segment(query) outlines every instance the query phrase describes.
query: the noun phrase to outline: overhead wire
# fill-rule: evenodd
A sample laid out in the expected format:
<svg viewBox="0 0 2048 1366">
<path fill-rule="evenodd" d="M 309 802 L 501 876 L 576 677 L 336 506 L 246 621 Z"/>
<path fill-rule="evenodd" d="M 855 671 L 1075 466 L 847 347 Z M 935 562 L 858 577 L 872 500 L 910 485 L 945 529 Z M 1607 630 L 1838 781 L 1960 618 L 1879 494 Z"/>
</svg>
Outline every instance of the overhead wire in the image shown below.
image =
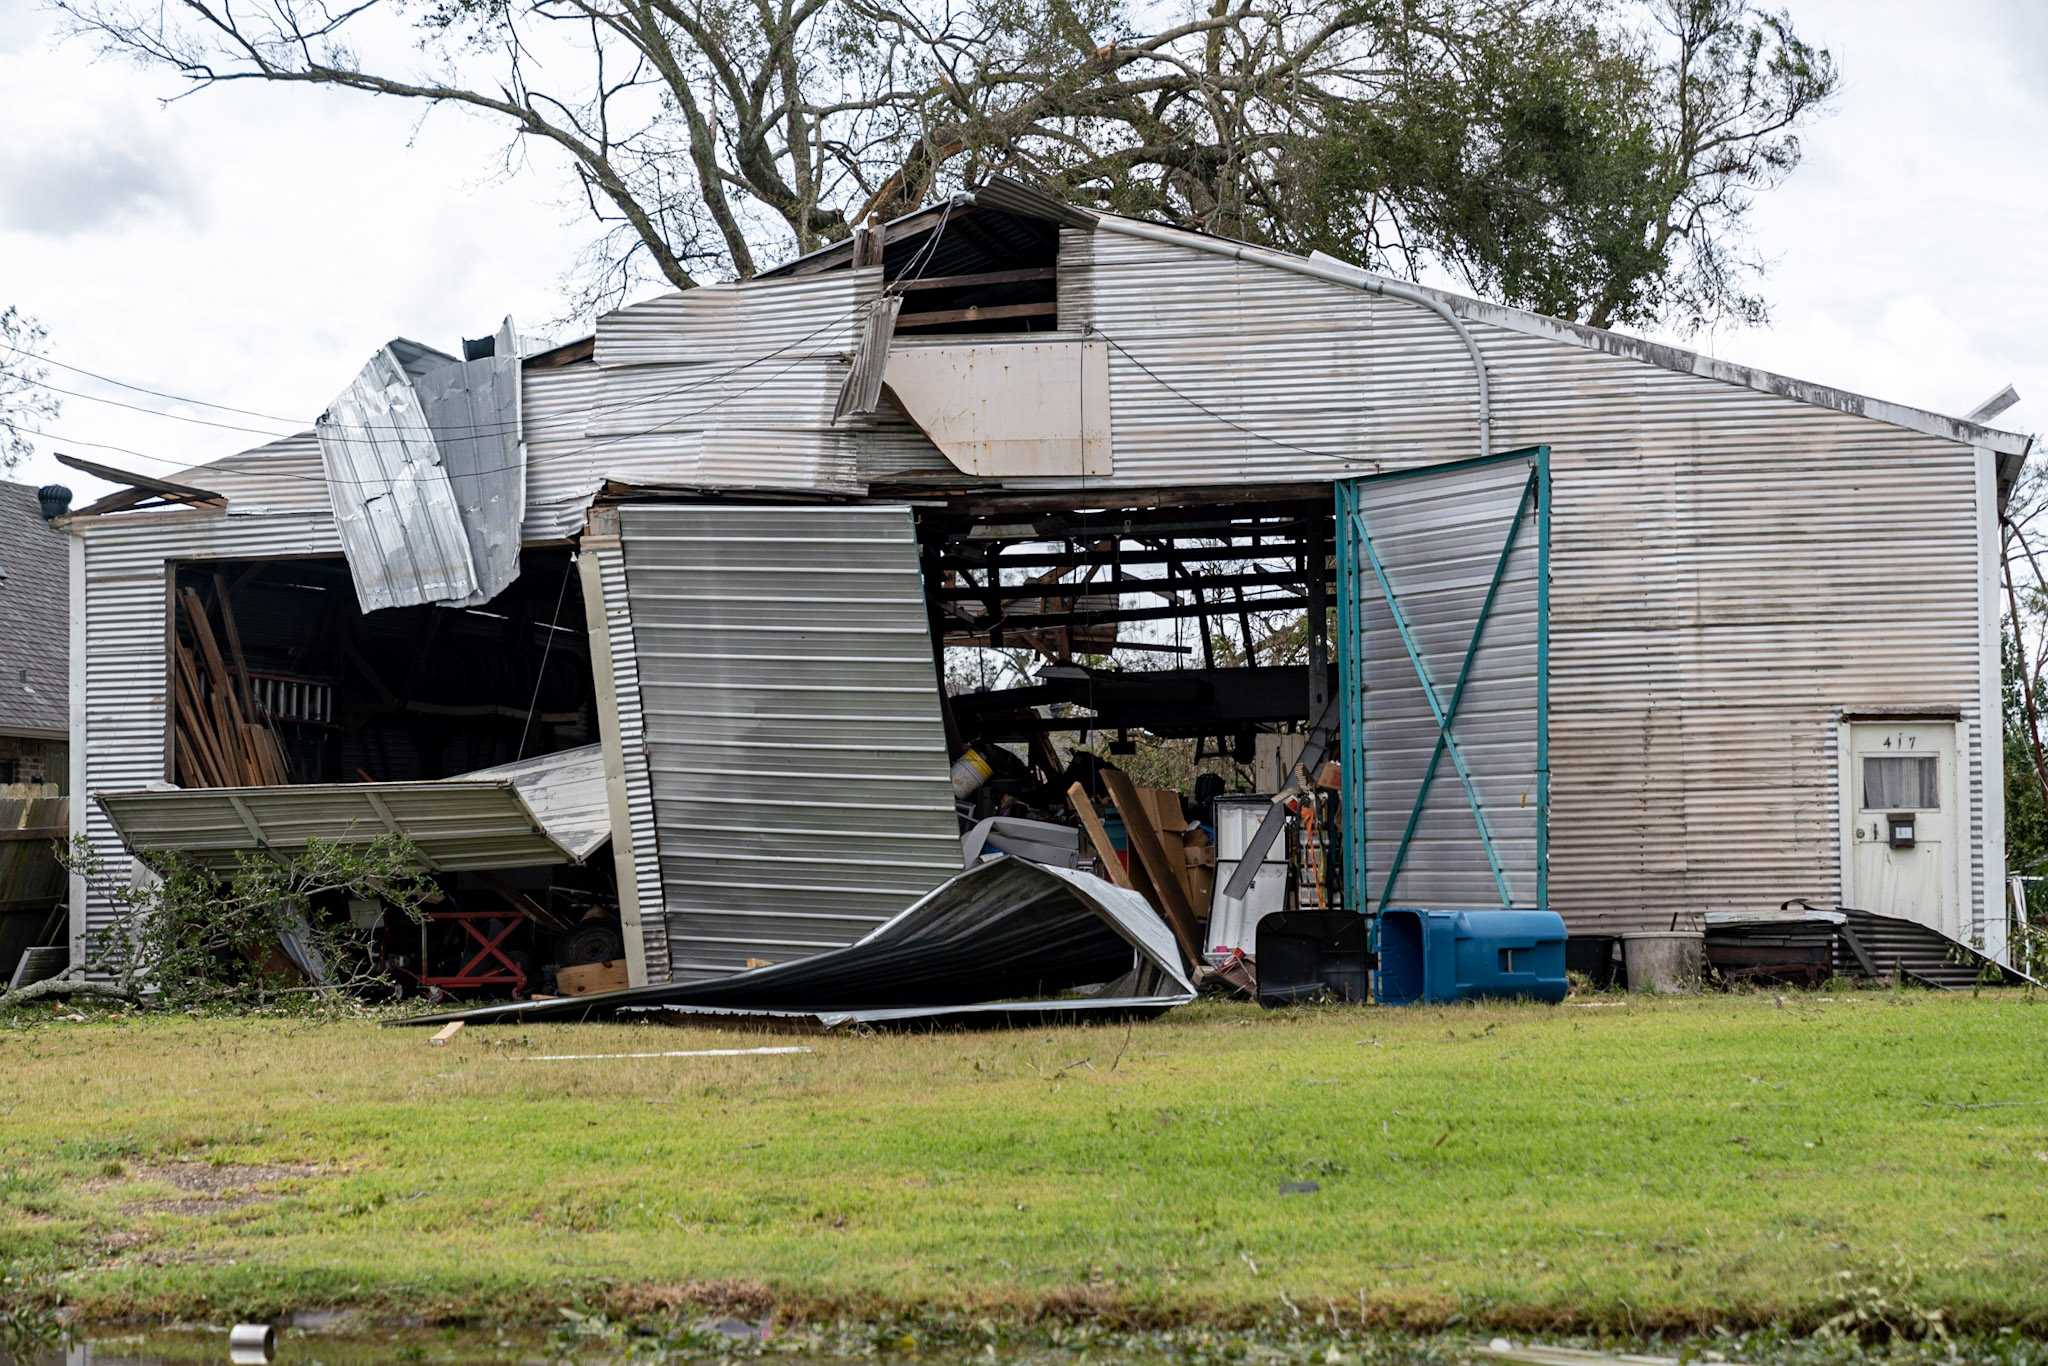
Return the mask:
<svg viewBox="0 0 2048 1366">
<path fill-rule="evenodd" d="M 811 351 L 797 356 L 787 365 L 757 383 L 670 418 L 647 430 L 619 433 L 567 451 L 532 457 L 524 462 L 466 470 L 453 478 L 508 471 L 577 458 L 621 442 L 667 433 L 677 424 L 755 391 L 804 362 L 836 353 Z M 659 400 L 694 392 L 770 361 L 873 306 L 871 302 L 860 305 L 767 352 L 711 374 L 628 403 L 583 410 L 572 425 L 583 425 L 592 417 L 630 410 Z M 22 427 L 23 431 L 49 440 L 115 451 L 181 470 L 196 470 L 204 467 L 107 443 L 95 442 Z M 279 470 L 264 471 L 270 477 L 323 486 L 385 486 L 390 479 L 340 477 L 329 475 L 305 475 Z M 212 463 L 231 461 L 249 452 L 241 452 Z"/>
<path fill-rule="evenodd" d="M 0 348 L 32 359 L 39 364 L 47 364 L 118 387 L 173 401 L 282 423 L 303 425 L 301 419 L 273 414 L 194 398 L 144 386 L 48 356 L 43 353 L 0 341 Z"/>
<path fill-rule="evenodd" d="M 1380 461 L 1359 461 L 1343 455 L 1299 445 L 1258 431 L 1214 410 L 1160 375 L 1110 333 L 1090 323 L 1086 330 L 1091 335 L 1098 335 L 1156 383 L 1186 403 L 1222 424 L 1252 438 L 1285 450 L 1326 460 L 1335 460 L 1347 466 L 1369 464 L 1378 469 Z"/>
<path fill-rule="evenodd" d="M 856 305 L 843 316 L 836 316 L 778 348 L 728 369 L 627 403 L 600 406 L 584 410 L 564 426 L 587 426 L 591 418 L 626 411 L 694 391 L 776 357 L 845 321 L 850 323 L 875 306 L 876 301 Z M 743 396 L 762 386 L 757 384 L 735 394 L 725 396 L 714 403 L 678 416 L 648 431 L 621 433 L 577 449 L 548 456 L 537 456 L 520 463 L 462 471 L 466 477 L 530 467 L 543 463 L 579 457 L 621 441 L 662 434 L 675 422 L 704 413 L 724 402 Z M 930 261 L 950 219 L 953 204 L 950 200 L 941 215 L 940 221 L 907 263 L 897 279 L 884 287 L 883 297 L 901 293 L 906 286 L 921 278 Z M 170 419 L 270 436 L 276 441 L 304 433 L 277 433 L 163 412 L 93 395 L 41 384 L 58 392 Z M 181 402 L 256 415 L 255 410 L 237 409 L 130 383 L 10 346 L 9 350 L 36 355 L 38 359 L 124 387 Z M 61 436 L 24 427 L 19 429 L 50 440 L 114 451 L 182 470 L 201 468 L 167 457 L 155 456 L 117 445 Z M 269 471 L 270 476 L 319 485 L 368 486 L 389 484 L 389 479 L 354 479 L 329 475 L 299 475 L 283 471 Z M 516 421 L 498 424 L 455 424 L 441 426 L 439 432 L 481 431 L 491 427 L 510 429 L 519 425 Z M 807 353 L 769 378 L 778 378 L 796 364 L 828 353 Z M 248 452 L 240 452 L 210 463 L 222 463 Z M 363 444 L 353 438 L 342 436 L 342 440 L 351 444 Z M 534 429 L 530 426 L 526 428 L 529 436 Z"/>
<path fill-rule="evenodd" d="M 725 368 L 628 402 L 586 408 L 552 428 L 557 431 L 589 424 L 592 418 L 614 415 L 697 391 L 769 362 L 843 323 L 852 323 L 880 301 L 870 299 L 773 349 Z M 626 441 L 667 434 L 679 424 L 753 392 L 806 361 L 837 353 L 805 352 L 765 379 L 640 431 L 620 432 L 565 451 L 533 456 L 525 461 L 464 471 L 450 477 L 477 476 L 577 459 Z M 1086 331 L 1102 338 L 1154 382 L 1197 411 L 1246 436 L 1284 450 L 1351 465 L 1364 463 L 1271 436 L 1222 414 L 1167 380 L 1112 334 L 1091 324 Z M 7 349 L 128 389 L 174 401 L 278 421 L 293 420 L 197 399 L 123 380 L 1 343 Z M 929 268 L 954 208 L 949 200 L 938 223 L 896 277 L 885 286 L 881 298 L 899 295 Z M 171 413 L 45 384 L 56 392 L 164 418 L 269 437 L 275 442 L 305 433 L 280 433 Z M 120 446 L 17 425 L 19 431 L 54 442 L 112 451 L 182 471 L 207 467 Z M 389 485 L 389 478 L 356 478 L 267 470 L 266 476 L 325 487 Z M 497 424 L 452 424 L 436 429 L 445 433 L 477 433 L 520 426 L 516 421 Z M 548 424 L 524 424 L 526 435 L 549 430 Z M 228 455 L 208 464 L 225 464 L 251 452 Z M 360 446 L 360 439 L 342 435 L 341 440 Z"/>
<path fill-rule="evenodd" d="M 303 435 L 315 425 L 303 420 L 201 399 L 119 378 L 2 341 L 0 348 L 113 386 L 173 402 L 285 424 L 293 430 L 282 432 L 165 411 L 21 376 L 23 382 L 54 393 L 176 421 L 280 439 Z M 954 204 L 949 199 L 941 214 L 940 220 L 896 278 L 883 289 L 884 297 L 902 293 L 907 286 L 922 278 L 949 223 Z M 437 433 L 499 434 L 522 427 L 517 418 L 494 423 L 436 424 Z M 588 410 L 586 416 L 628 410 L 672 395 L 677 391 L 666 391 L 624 404 Z M 359 430 L 390 431 L 412 430 L 391 424 L 354 424 Z M 799 340 L 807 340 L 832 324 L 827 323 Z M 856 305 L 855 313 L 873 305 Z"/>
</svg>

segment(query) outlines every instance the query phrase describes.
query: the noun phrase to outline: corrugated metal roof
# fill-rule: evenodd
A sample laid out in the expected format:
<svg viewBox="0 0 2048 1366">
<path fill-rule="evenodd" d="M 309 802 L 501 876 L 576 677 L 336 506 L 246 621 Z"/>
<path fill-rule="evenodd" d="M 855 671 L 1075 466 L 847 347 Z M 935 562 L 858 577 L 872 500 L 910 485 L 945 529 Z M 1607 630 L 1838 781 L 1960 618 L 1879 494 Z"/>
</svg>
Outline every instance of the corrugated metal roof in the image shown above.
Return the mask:
<svg viewBox="0 0 2048 1366">
<path fill-rule="evenodd" d="M 0 733 L 43 732 L 68 736 L 70 615 L 69 586 L 70 545 L 68 537 L 43 518 L 35 487 L 0 481 L 0 638 L 8 642 L 0 655 Z"/>
<path fill-rule="evenodd" d="M 515 1003 L 395 1022 L 404 1024 L 581 1019 L 639 1007 L 730 1015 L 802 1016 L 825 1024 L 898 1021 L 987 1013 L 1033 1019 L 1077 1013 L 1151 1014 L 1192 999 L 1196 989 L 1183 973 L 1172 933 L 1141 895 L 1090 875 L 1001 856 L 958 874 L 850 945 L 795 961 L 703 982 L 640 988 L 583 998 Z M 1102 990 L 1059 1000 L 1060 994 L 1098 986 Z"/>
</svg>

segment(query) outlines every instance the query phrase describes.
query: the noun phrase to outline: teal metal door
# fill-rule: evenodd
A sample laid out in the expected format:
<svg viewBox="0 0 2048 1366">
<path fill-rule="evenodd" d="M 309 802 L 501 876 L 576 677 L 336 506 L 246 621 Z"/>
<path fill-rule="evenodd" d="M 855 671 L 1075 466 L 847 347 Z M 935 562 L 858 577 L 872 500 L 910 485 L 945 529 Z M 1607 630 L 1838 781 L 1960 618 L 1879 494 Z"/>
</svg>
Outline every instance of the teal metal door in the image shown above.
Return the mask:
<svg viewBox="0 0 2048 1366">
<path fill-rule="evenodd" d="M 1385 909 L 1547 909 L 1549 451 L 1539 447 L 1338 483 L 1337 488 L 1339 690 L 1346 905 L 1371 915 Z"/>
</svg>

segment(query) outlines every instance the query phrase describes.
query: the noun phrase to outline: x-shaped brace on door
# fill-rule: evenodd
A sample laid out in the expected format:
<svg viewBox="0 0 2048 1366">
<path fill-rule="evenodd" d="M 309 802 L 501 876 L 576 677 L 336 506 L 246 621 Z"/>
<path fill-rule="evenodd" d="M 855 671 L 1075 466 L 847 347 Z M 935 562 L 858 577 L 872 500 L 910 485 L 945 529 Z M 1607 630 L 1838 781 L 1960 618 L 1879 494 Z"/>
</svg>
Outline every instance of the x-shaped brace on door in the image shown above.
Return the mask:
<svg viewBox="0 0 2048 1366">
<path fill-rule="evenodd" d="M 1374 544 L 1362 510 L 1352 512 L 1352 527 L 1377 579 L 1397 631 L 1438 726 L 1435 744 L 1380 894 L 1379 906 L 1388 905 L 1423 813 L 1440 761 L 1448 754 L 1460 779 L 1502 906 L 1513 905 L 1507 879 L 1496 852 L 1477 787 L 1452 731 L 1480 647 L 1484 630 L 1505 575 L 1521 529 L 1537 491 L 1539 471 L 1533 466 L 1523 489 L 1476 620 L 1448 705 L 1439 695 L 1382 560 Z"/>
</svg>

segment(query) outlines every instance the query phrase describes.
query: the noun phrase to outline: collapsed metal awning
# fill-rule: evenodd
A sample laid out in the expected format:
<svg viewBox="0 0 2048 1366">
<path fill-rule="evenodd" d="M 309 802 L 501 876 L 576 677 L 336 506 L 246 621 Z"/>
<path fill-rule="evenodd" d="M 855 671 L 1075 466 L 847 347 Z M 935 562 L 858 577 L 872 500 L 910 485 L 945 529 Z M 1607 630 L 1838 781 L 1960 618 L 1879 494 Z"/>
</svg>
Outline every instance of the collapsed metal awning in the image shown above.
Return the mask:
<svg viewBox="0 0 2048 1366">
<path fill-rule="evenodd" d="M 629 1009 L 808 1021 L 824 1026 L 935 1021 L 1040 1022 L 1048 1020 L 1155 1015 L 1193 998 L 1196 989 L 1184 974 L 1171 932 L 1142 896 L 1092 876 L 1003 856 L 953 877 L 853 945 L 711 981 L 644 987 L 586 997 L 517 1002 L 400 1021 L 405 1024 L 589 1019 Z"/>
<path fill-rule="evenodd" d="M 164 789 L 94 794 L 129 849 L 136 854 L 177 853 L 208 867 L 231 867 L 241 855 L 266 851 L 287 854 L 303 851 L 311 840 L 361 844 L 390 833 L 410 838 L 432 871 L 523 868 L 585 862 L 610 836 L 601 752 L 594 744 L 442 780 L 194 789 Z"/>
</svg>

